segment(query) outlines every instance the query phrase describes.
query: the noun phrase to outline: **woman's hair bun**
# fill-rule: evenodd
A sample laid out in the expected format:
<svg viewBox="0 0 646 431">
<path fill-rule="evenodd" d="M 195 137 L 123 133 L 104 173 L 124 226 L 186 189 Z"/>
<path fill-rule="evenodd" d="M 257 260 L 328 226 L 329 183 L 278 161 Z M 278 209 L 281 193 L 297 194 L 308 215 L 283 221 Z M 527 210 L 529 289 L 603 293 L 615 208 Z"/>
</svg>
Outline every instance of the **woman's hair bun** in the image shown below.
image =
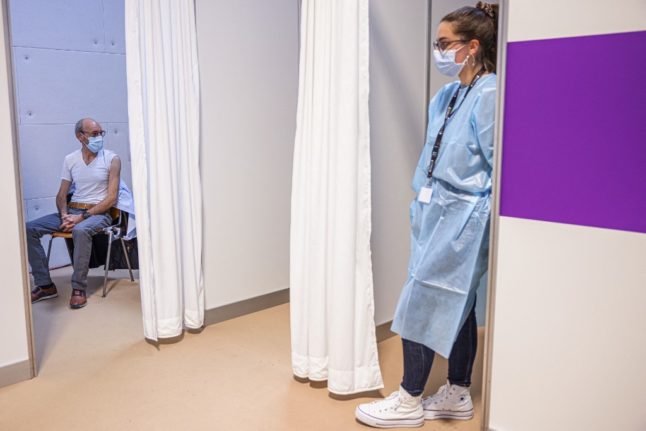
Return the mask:
<svg viewBox="0 0 646 431">
<path fill-rule="evenodd" d="M 476 8 L 481 9 L 486 15 L 495 20 L 496 18 L 498 5 L 493 4 L 484 2 L 482 1 L 478 1 L 477 5 L 476 3 Z"/>
</svg>

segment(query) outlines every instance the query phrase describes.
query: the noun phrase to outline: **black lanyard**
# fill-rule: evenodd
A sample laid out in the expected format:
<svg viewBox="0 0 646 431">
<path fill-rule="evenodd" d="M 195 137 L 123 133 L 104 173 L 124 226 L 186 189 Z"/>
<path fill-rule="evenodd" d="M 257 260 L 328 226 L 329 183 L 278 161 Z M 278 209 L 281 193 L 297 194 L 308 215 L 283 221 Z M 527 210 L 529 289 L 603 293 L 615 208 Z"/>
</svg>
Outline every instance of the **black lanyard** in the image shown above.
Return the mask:
<svg viewBox="0 0 646 431">
<path fill-rule="evenodd" d="M 432 151 L 431 159 L 429 165 L 427 175 L 427 179 L 431 179 L 434 168 L 438 157 L 442 139 L 444 131 L 447 125 L 448 121 L 464 102 L 464 101 L 469 93 L 481 76 L 481 75 L 485 68 L 481 68 L 479 72 L 475 75 L 462 98 L 460 105 L 455 107 L 460 91 L 460 87 L 456 90 L 449 103 L 445 116 L 444 122 L 437 135 Z"/>
</svg>

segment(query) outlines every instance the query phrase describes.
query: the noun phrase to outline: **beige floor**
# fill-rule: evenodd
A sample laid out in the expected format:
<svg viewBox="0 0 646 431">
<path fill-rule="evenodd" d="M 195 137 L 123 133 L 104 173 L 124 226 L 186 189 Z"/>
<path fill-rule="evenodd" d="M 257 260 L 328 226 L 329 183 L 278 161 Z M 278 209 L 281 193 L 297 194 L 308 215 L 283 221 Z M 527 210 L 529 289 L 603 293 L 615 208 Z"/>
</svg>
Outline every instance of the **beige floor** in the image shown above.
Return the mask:
<svg viewBox="0 0 646 431">
<path fill-rule="evenodd" d="M 161 345 L 157 348 L 143 340 L 138 288 L 126 279 L 116 283 L 107 298 L 100 297 L 100 271 L 91 276 L 89 304 L 86 308 L 76 311 L 68 309 L 69 287 L 56 299 L 35 304 L 33 308 L 39 375 L 35 379 L 0 389 L 0 430 L 282 430 L 369 430 L 355 421 L 352 413 L 357 403 L 367 401 L 371 397 L 333 399 L 324 387 L 296 381 L 290 372 L 289 307 L 283 305 L 205 328 L 200 334 L 185 334 L 181 342 Z M 397 388 L 401 377 L 401 351 L 399 338 L 392 338 L 379 344 L 380 359 L 386 386 L 382 393 L 386 395 Z M 473 392 L 477 411 L 475 419 L 467 422 L 438 421 L 426 423 L 422 430 L 478 430 L 480 426 L 480 400 L 481 358 L 477 358 Z M 427 390 L 434 389 L 441 384 L 446 372 L 446 363 L 442 360 L 437 362 Z M 68 285 L 69 269 L 56 270 L 53 277 L 59 288 Z"/>
</svg>

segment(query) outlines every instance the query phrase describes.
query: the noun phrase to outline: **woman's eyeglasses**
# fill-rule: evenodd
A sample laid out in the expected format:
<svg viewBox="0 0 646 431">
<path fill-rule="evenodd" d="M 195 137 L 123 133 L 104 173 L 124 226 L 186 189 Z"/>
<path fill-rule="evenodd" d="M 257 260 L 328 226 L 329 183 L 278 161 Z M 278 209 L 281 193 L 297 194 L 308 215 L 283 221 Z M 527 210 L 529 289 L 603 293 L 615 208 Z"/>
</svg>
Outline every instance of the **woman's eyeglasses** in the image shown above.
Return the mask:
<svg viewBox="0 0 646 431">
<path fill-rule="evenodd" d="M 432 43 L 434 49 L 441 51 L 439 52 L 443 54 L 455 43 L 465 43 L 468 41 L 462 40 L 443 40 L 437 41 L 437 40 Z"/>
</svg>

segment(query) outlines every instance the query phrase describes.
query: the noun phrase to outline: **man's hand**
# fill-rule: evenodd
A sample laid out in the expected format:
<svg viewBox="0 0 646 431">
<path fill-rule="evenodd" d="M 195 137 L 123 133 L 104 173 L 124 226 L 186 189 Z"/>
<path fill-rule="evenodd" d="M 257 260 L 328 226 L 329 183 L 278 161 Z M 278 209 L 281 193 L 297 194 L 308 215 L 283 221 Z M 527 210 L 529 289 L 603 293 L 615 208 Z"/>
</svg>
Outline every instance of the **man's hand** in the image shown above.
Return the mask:
<svg viewBox="0 0 646 431">
<path fill-rule="evenodd" d="M 67 214 L 62 217 L 62 223 L 60 229 L 64 232 L 71 232 L 72 228 L 76 225 L 83 221 L 83 217 L 82 214 L 75 215 L 71 214 Z"/>
</svg>

